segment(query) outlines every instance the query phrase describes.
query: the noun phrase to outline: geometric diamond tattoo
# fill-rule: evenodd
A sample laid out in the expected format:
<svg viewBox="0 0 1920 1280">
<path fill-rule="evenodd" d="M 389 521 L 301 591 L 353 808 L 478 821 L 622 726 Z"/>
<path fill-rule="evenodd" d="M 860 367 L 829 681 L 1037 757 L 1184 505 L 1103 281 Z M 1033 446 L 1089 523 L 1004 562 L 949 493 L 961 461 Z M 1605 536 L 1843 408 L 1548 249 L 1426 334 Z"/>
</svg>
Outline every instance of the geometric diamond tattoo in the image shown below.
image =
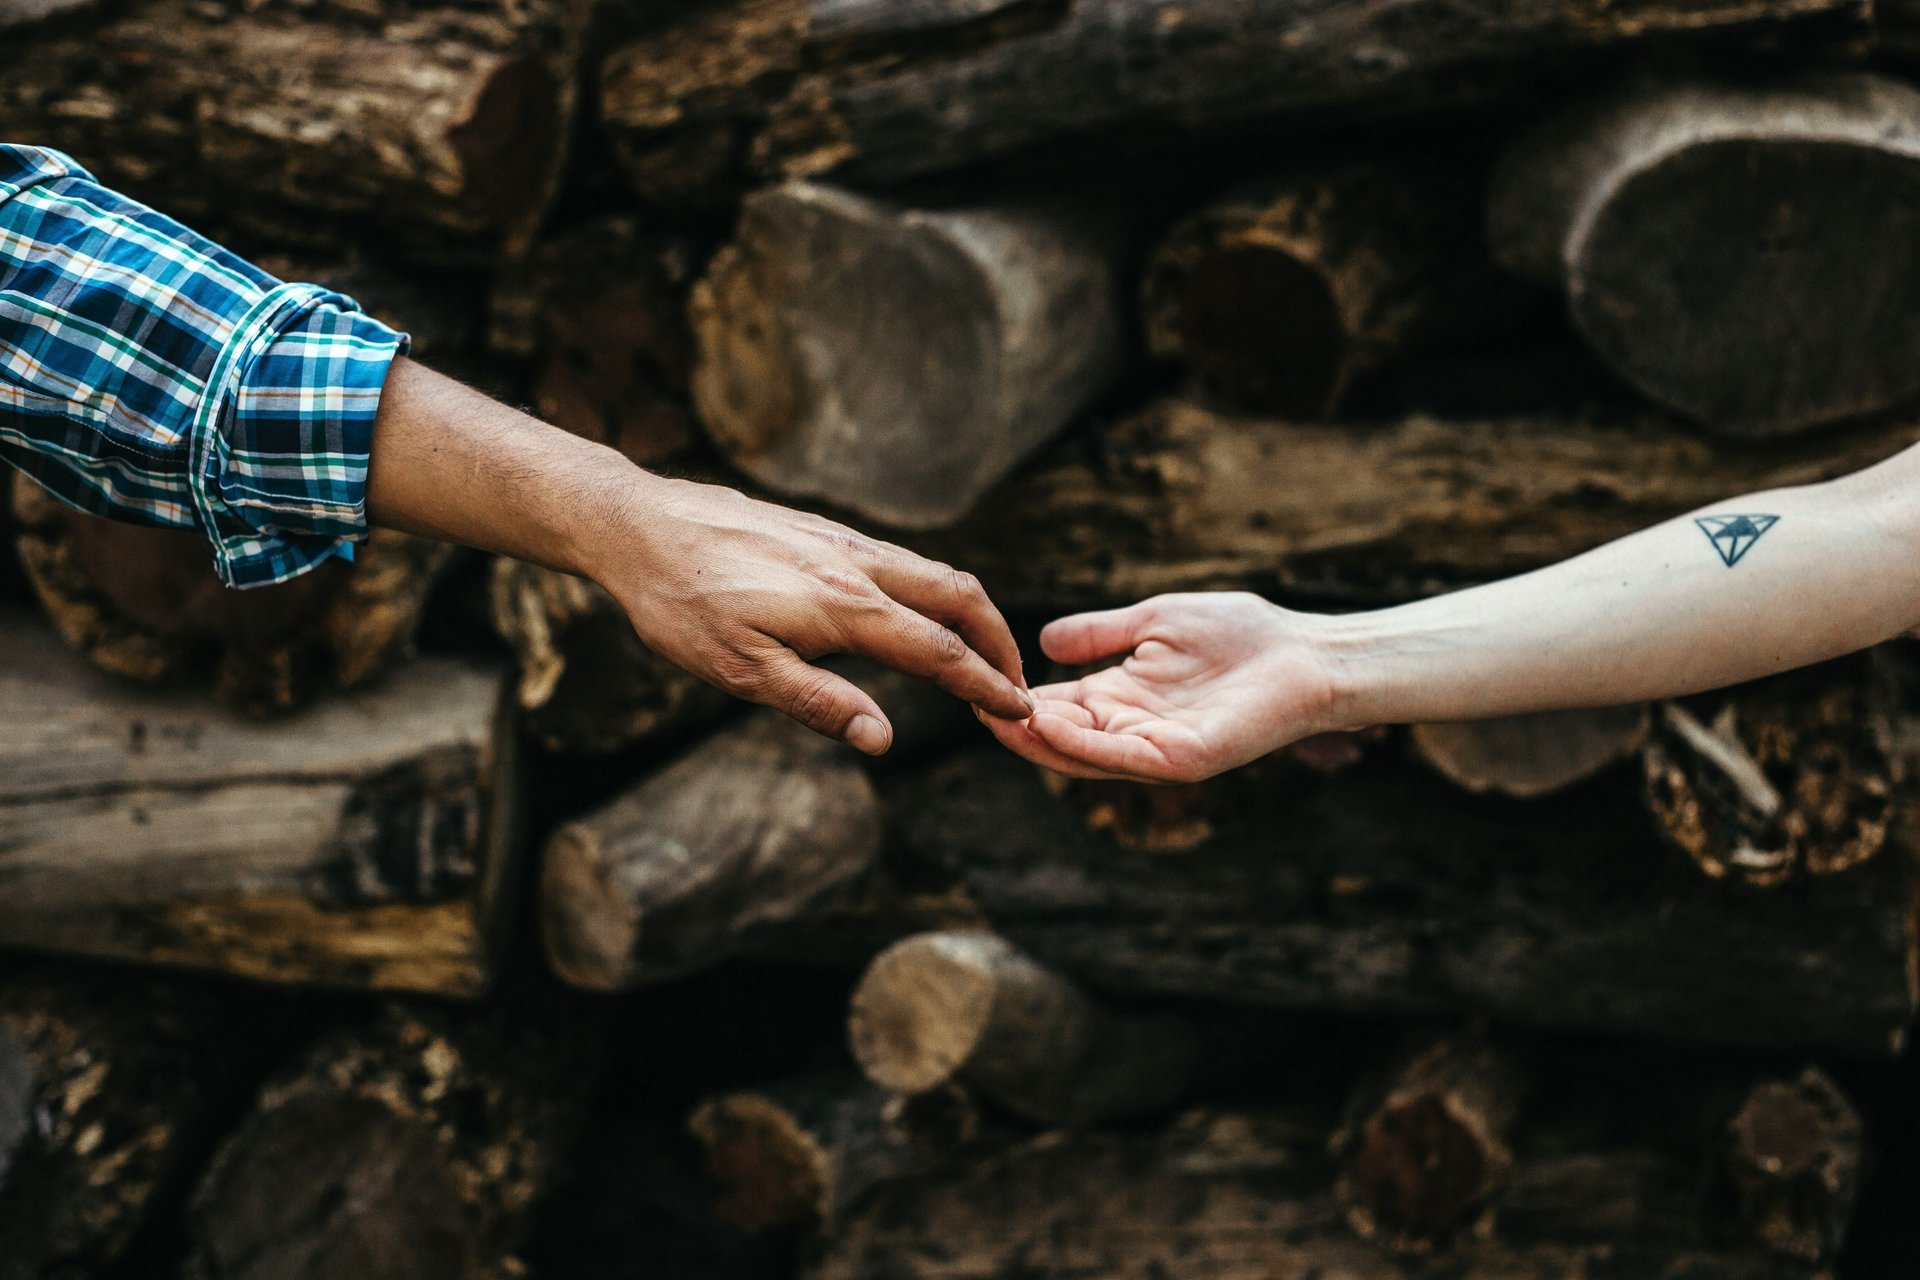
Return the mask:
<svg viewBox="0 0 1920 1280">
<path fill-rule="evenodd" d="M 1778 520 L 1779 516 L 1767 514 L 1731 514 L 1696 518 L 1695 522 L 1703 531 L 1728 567 L 1735 566 L 1746 553 Z"/>
</svg>

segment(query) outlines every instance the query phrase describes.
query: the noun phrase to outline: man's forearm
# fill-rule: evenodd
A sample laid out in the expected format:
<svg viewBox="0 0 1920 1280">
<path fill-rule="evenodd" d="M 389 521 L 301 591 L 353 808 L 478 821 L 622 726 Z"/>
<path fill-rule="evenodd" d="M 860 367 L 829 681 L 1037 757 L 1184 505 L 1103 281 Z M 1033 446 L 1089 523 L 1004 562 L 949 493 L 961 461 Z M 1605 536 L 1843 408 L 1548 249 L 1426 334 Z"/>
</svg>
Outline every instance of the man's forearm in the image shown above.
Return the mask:
<svg viewBox="0 0 1920 1280">
<path fill-rule="evenodd" d="M 1326 642 L 1342 687 L 1340 720 L 1353 725 L 1477 718 L 1681 695 L 1759 677 L 1864 648 L 1913 627 L 1920 617 L 1920 459 L 1911 451 L 1872 469 L 1826 484 L 1737 497 L 1638 533 L 1576 558 L 1520 577 L 1393 609 L 1327 621 Z"/>
</svg>

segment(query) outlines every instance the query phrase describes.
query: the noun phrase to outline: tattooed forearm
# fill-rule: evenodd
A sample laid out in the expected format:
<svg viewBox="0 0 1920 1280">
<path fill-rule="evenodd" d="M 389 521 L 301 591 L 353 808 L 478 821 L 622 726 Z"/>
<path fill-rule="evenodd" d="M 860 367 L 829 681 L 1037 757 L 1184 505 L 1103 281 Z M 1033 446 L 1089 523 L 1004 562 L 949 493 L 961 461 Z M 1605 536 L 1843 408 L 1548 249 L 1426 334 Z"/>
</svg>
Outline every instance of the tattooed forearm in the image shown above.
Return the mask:
<svg viewBox="0 0 1920 1280">
<path fill-rule="evenodd" d="M 1730 568 L 1736 565 L 1753 545 L 1778 521 L 1779 516 L 1770 514 L 1728 514 L 1699 517 L 1695 520 L 1725 564 Z"/>
</svg>

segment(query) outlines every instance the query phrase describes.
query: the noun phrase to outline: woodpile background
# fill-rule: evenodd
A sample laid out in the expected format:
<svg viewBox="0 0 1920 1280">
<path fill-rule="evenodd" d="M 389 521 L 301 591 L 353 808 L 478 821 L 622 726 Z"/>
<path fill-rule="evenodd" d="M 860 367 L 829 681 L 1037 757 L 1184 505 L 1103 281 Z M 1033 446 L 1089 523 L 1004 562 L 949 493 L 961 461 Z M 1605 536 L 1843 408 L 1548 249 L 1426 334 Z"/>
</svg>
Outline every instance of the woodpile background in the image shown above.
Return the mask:
<svg viewBox="0 0 1920 1280">
<path fill-rule="evenodd" d="M 892 675 L 852 666 L 895 716 L 897 750 L 874 763 L 713 692 L 652 655 L 592 585 L 384 534 L 357 561 L 266 592 L 221 593 L 197 540 L 76 517 L 19 482 L 0 520 L 0 1280 L 654 1277 L 670 1280 L 1865 1280 L 1914 1273 L 1920 1082 L 1908 1041 L 1919 995 L 1920 671 L 1909 641 L 1787 678 L 1673 704 L 1323 739 L 1198 787 L 1063 783 L 997 750 L 964 708 Z M 1920 8 L 1859 0 L 1405 0 L 0 0 L 0 138 L 54 146 L 287 276 L 326 281 L 415 335 L 417 357 L 637 459 L 832 512 L 978 572 L 1028 645 L 1050 616 L 1175 588 L 1243 588 L 1334 610 L 1411 598 L 1539 565 L 1726 494 L 1845 473 L 1920 439 Z"/>
</svg>

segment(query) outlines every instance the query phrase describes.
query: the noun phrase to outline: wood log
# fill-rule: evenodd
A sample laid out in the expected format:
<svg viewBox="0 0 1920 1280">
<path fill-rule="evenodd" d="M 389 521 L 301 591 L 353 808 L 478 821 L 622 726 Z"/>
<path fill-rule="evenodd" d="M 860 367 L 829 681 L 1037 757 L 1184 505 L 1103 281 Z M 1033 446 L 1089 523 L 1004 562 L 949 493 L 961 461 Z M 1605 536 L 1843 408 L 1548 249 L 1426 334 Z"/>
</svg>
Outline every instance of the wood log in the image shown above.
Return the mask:
<svg viewBox="0 0 1920 1280">
<path fill-rule="evenodd" d="M 18 31 L 51 21 L 69 19 L 86 14 L 98 7 L 99 0 L 0 0 L 0 31 Z"/>
<path fill-rule="evenodd" d="M 165 980 L 41 968 L 9 976 L 0 988 L 0 1280 L 52 1280 L 56 1277 L 117 1273 L 139 1233 L 176 1209 L 224 1108 L 240 1057 L 218 1027 L 243 1011 L 233 997 Z"/>
<path fill-rule="evenodd" d="M 125 689 L 86 667 L 34 622 L 14 615 L 0 622 L 0 724 L 0 944 L 57 952 L 214 969 L 266 980 L 474 995 L 489 985 L 511 916 L 518 845 L 514 739 L 498 672 L 446 659 L 422 659 L 366 693 L 325 703 L 277 725 L 261 726 L 207 705 L 189 691 Z"/>
<path fill-rule="evenodd" d="M 1635 756 L 1648 739 L 1651 718 L 1645 705 L 1575 710 L 1468 722 L 1414 725 L 1408 737 L 1415 756 L 1468 791 L 1498 793 L 1519 798 L 1533 798 L 1553 793 L 1581 781 L 1618 762 Z"/>
<path fill-rule="evenodd" d="M 15 546 L 41 606 L 67 644 L 105 672 L 145 683 L 182 679 L 209 657 L 215 662 L 215 693 L 224 702 L 256 717 L 282 714 L 302 707 L 326 689 L 353 689 L 409 658 L 429 593 L 450 559 L 448 546 L 377 529 L 350 566 L 336 559 L 283 584 L 235 592 L 221 584 L 200 533 L 109 521 L 64 507 L 23 474 L 13 476 L 13 506 L 19 525 Z"/>
<path fill-rule="evenodd" d="M 992 205 L 940 211 L 905 208 L 813 184 L 789 184 L 749 198 L 734 241 L 719 253 L 692 295 L 691 313 L 698 351 L 691 382 L 701 419 L 724 452 L 744 473 L 782 493 L 818 498 L 892 525 L 922 529 L 949 523 L 1084 407 L 1118 373 L 1124 346 L 1113 232 L 1085 214 L 1042 205 Z"/>
<path fill-rule="evenodd" d="M 1857 470 L 1920 440 L 1920 423 L 1895 419 L 1809 440 L 1734 444 L 1709 440 L 1666 423 L 1523 419 L 1467 421 L 1419 417 L 1368 427 L 1287 424 L 1218 415 L 1179 400 L 1166 400 L 1109 430 L 1070 440 L 1047 461 L 997 490 L 955 529 L 909 541 L 916 549 L 963 564 L 981 577 L 1002 608 L 1046 610 L 1129 602 L 1158 592 L 1226 587 L 1315 589 L 1397 598 L 1442 583 L 1482 580 L 1538 567 L 1737 492 L 1816 481 Z"/>
<path fill-rule="evenodd" d="M 531 405 L 536 415 L 574 434 L 612 446 L 637 464 L 655 463 L 687 447 L 695 436 L 688 381 L 693 346 L 686 318 L 686 299 L 696 267 L 695 245 L 686 237 L 647 230 L 631 217 L 614 217 L 591 222 L 545 243 L 507 268 L 492 296 L 488 345 L 497 353 L 530 363 L 535 368 Z"/>
<path fill-rule="evenodd" d="M 513 1254 L 525 1238 L 533 1209 L 556 1179 L 561 1159 L 583 1122 L 597 1075 L 597 1023 L 571 1009 L 569 1026 L 553 1015 L 508 1006 L 460 1018 L 388 1008 L 365 1025 L 340 1029 L 314 1048 L 300 1067 L 269 1083 L 251 1112 L 219 1149 L 194 1195 L 189 1221 L 194 1248 L 184 1273 L 193 1280 L 275 1280 L 351 1276 L 372 1280 L 460 1280 L 521 1274 Z"/>
<path fill-rule="evenodd" d="M 1509 1228 L 1497 1239 L 1466 1242 L 1441 1254 L 1398 1256 L 1353 1236 L 1328 1190 L 1324 1127 L 1286 1114 L 1232 1112 L 1189 1115 L 1161 1132 L 1048 1134 L 936 1175 L 886 1186 L 856 1213 L 806 1275 L 809 1280 L 964 1280 L 1017 1274 L 1097 1276 L 1118 1280 L 1352 1277 L 1356 1280 L 1600 1280 L 1683 1275 L 1692 1280 L 1814 1280 L 1818 1268 L 1738 1247 L 1716 1247 L 1685 1162 L 1634 1149 L 1539 1159 L 1517 1169 L 1503 1199 L 1514 1208 Z"/>
<path fill-rule="evenodd" d="M 1202 397 L 1227 407 L 1311 421 L 1333 414 L 1354 379 L 1370 368 L 1417 350 L 1463 346 L 1513 323 L 1525 312 L 1483 251 L 1479 187 L 1463 178 L 1458 158 L 1444 163 L 1402 157 L 1314 166 L 1242 186 L 1176 223 L 1151 253 L 1143 276 L 1142 305 L 1148 350 L 1186 373 Z"/>
<path fill-rule="evenodd" d="M 1751 1238 L 1773 1253 L 1817 1263 L 1830 1263 L 1837 1257 L 1850 1224 L 1862 1174 L 1862 1122 L 1850 1101 L 1826 1073 L 1811 1067 L 1794 1080 L 1765 1080 L 1748 1091 L 1726 1129 L 1725 1168 L 1741 1217 Z"/>
<path fill-rule="evenodd" d="M 823 900 L 842 893 L 872 867 L 881 849 L 881 811 L 872 785 L 851 751 L 769 711 L 722 731 L 608 805 L 557 829 L 545 848 L 539 908 L 547 956 L 556 973 L 574 985 L 616 991 L 696 972 L 808 918 Z"/>
<path fill-rule="evenodd" d="M 1431 1044 L 1397 1069 L 1379 1091 L 1368 1091 L 1350 1124 L 1334 1136 L 1334 1150 L 1343 1160 L 1336 1193 L 1356 1234 L 1400 1252 L 1428 1252 L 1475 1231 L 1486 1220 L 1494 1196 L 1512 1165 L 1511 1138 L 1521 1096 L 1522 1077 L 1508 1058 L 1485 1042 L 1464 1038 Z"/>
<path fill-rule="evenodd" d="M 1048 1124 L 1073 1125 L 1161 1109 L 1178 1100 L 1192 1079 L 1198 1047 L 1190 1027 L 1173 1015 L 1130 1015 L 1110 1010 L 992 933 L 942 932 L 910 936 L 881 953 L 866 969 L 850 1001 L 849 1032 L 853 1055 L 867 1076 L 882 1088 L 917 1094 L 962 1080 L 1021 1115 Z"/>
<path fill-rule="evenodd" d="M 881 1185 L 938 1170 L 977 1137 L 981 1122 L 977 1107 L 967 1092 L 951 1085 L 913 1096 L 892 1095 L 849 1073 L 827 1073 L 719 1095 L 702 1103 L 689 1118 L 689 1128 L 703 1150 L 708 1172 L 720 1189 L 714 1213 L 722 1222 L 755 1234 L 794 1225 L 810 1233 L 829 1233 Z"/>
<path fill-rule="evenodd" d="M 1913 867 L 1892 848 L 1839 874 L 1804 878 L 1783 895 L 1701 875 L 1665 847 L 1628 783 L 1568 792 L 1550 809 L 1473 797 L 1407 762 L 1381 757 L 1325 778 L 1250 771 L 1218 781 L 1241 792 L 1216 807 L 1212 840 L 1180 858 L 1128 850 L 1086 827 L 1076 809 L 1053 798 L 1032 768 L 989 751 L 971 752 L 883 783 L 896 843 L 888 855 L 894 878 L 918 891 L 849 910 L 845 926 L 867 937 L 891 920 L 907 928 L 962 907 L 1039 961 L 1092 988 L 1365 1013 L 1480 1013 L 1514 1023 L 1740 1044 L 1827 1045 L 1883 1054 L 1904 1044 L 1914 1003 Z"/>
<path fill-rule="evenodd" d="M 581 578 L 500 557 L 493 566 L 489 596 L 495 628 L 517 656 L 520 670 L 517 695 L 529 736 L 550 751 L 598 753 L 609 752 L 683 733 L 721 718 L 733 704 L 730 698 L 654 653 L 639 638 L 624 611 L 604 590 Z"/>
<path fill-rule="evenodd" d="M 1907 265 L 1920 204 L 1920 91 L 1889 78 L 1861 73 L 1753 84 L 1675 83 L 1636 86 L 1570 112 L 1517 143 L 1494 181 L 1490 218 L 1496 249 L 1512 266 L 1564 286 L 1573 320 L 1595 351 L 1624 379 L 1651 398 L 1733 436 L 1773 436 L 1875 412 L 1920 393 L 1912 352 L 1920 348 L 1920 269 Z"/>
<path fill-rule="evenodd" d="M 1882 852 L 1906 810 L 1902 797 L 1908 760 L 1896 750 L 1893 696 L 1868 656 L 1812 675 L 1786 678 L 1703 699 L 1704 719 L 1678 703 L 1661 707 L 1658 732 L 1643 754 L 1646 795 L 1663 834 L 1711 877 L 1733 877 L 1754 886 L 1780 885 L 1798 875 L 1824 876 L 1839 873 Z"/>
<path fill-rule="evenodd" d="M 573 68 L 587 8 L 570 0 L 455 5 L 417 10 L 377 4 L 312 11 L 210 7 L 187 0 L 142 0 L 106 21 L 13 43 L 0 54 L 0 114 L 15 135 L 70 151 L 102 179 L 185 220 L 203 219 L 286 245 L 334 245 L 376 228 L 384 248 L 427 259 L 484 261 L 526 246 L 552 197 L 564 162 L 576 94 Z"/>
<path fill-rule="evenodd" d="M 1557 63 L 1662 41 L 1745 40 L 1777 34 L 1805 46 L 1862 30 L 1863 8 L 1830 0 L 1695 0 L 1638 5 L 1631 15 L 1566 4 L 1526 9 L 1422 5 L 1387 16 L 1356 4 L 1328 4 L 1308 13 L 1287 4 L 1111 0 L 1068 6 L 980 0 L 911 5 L 823 3 L 818 0 L 737 0 L 703 8 L 616 52 L 601 69 L 601 109 L 640 192 L 651 201 L 683 199 L 721 183 L 830 175 L 859 183 L 885 182 L 965 166 L 1039 144 L 1111 129 L 1138 143 L 1246 121 L 1274 120 L 1294 128 L 1324 124 L 1336 108 L 1410 108 L 1539 78 Z"/>
</svg>

